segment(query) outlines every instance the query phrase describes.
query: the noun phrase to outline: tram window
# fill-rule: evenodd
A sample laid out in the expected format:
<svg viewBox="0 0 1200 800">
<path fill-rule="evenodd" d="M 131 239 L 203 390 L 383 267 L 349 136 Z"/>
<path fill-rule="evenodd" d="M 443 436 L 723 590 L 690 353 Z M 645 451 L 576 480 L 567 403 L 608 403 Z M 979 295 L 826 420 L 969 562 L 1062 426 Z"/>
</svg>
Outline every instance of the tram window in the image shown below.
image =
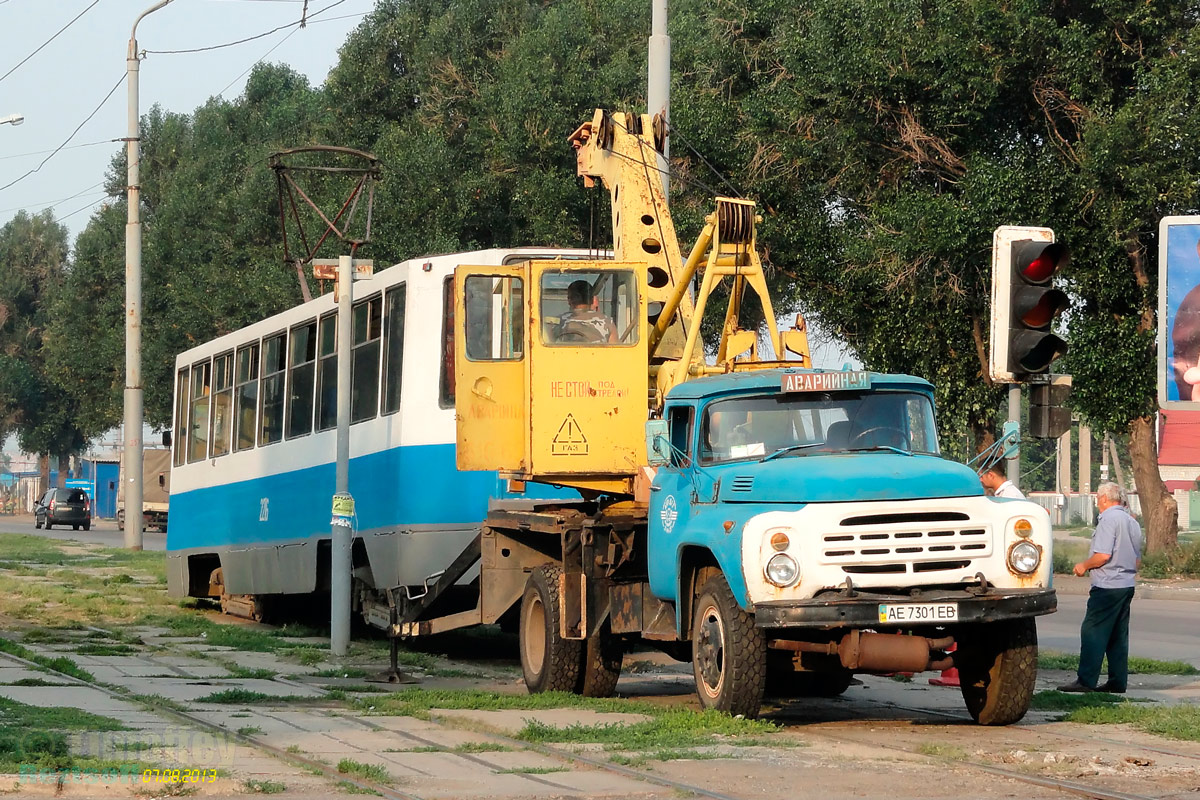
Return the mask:
<svg viewBox="0 0 1200 800">
<path fill-rule="evenodd" d="M 524 334 L 524 315 L 523 282 L 519 277 L 472 275 L 465 279 L 465 348 L 468 359 L 479 361 L 521 360 L 523 354 Z"/>
<path fill-rule="evenodd" d="M 180 466 L 186 463 L 187 445 L 187 425 L 190 398 L 189 385 L 190 368 L 185 367 L 178 371 L 177 377 L 176 400 L 176 420 L 174 446 L 174 466 Z"/>
<path fill-rule="evenodd" d="M 230 449 L 231 419 L 233 392 L 233 377 L 232 373 L 233 353 L 226 353 L 213 359 L 213 391 L 211 431 L 211 454 L 214 458 L 228 453 Z"/>
<path fill-rule="evenodd" d="M 455 404 L 455 305 L 453 277 L 448 277 L 444 282 L 443 302 L 442 353 L 440 368 L 439 395 L 439 405 L 443 408 L 453 408 Z"/>
<path fill-rule="evenodd" d="M 264 338 L 262 348 L 262 376 L 260 382 L 260 417 L 258 442 L 260 446 L 280 441 L 283 433 L 284 387 L 286 360 L 286 333 L 281 333 L 268 338 Z"/>
<path fill-rule="evenodd" d="M 308 323 L 292 328 L 289 343 L 290 352 L 288 371 L 288 398 L 286 436 L 290 438 L 310 434 L 313 426 L 314 391 L 316 360 L 316 321 Z"/>
<path fill-rule="evenodd" d="M 385 296 L 384 339 L 384 381 L 383 414 L 393 413 L 400 409 L 406 303 L 405 284 L 400 284 L 388 290 Z"/>
<path fill-rule="evenodd" d="M 237 349 L 236 397 L 235 428 L 235 450 L 249 449 L 255 447 L 255 440 L 259 366 L 259 343 L 254 343 Z"/>
<path fill-rule="evenodd" d="M 193 366 L 191 380 L 191 393 L 192 397 L 189 414 L 188 449 L 188 462 L 204 460 L 207 456 L 207 450 L 209 426 L 209 410 L 211 390 L 211 362 L 206 361 Z"/>
<path fill-rule="evenodd" d="M 353 313 L 351 422 L 355 423 L 373 418 L 377 415 L 379 392 L 382 308 L 381 296 L 377 295 L 354 306 Z"/>
<path fill-rule="evenodd" d="M 336 427 L 337 381 L 337 352 L 336 347 L 337 325 L 337 313 L 331 313 L 321 317 L 319 325 L 319 353 L 317 383 L 317 430 L 327 430 Z"/>
</svg>

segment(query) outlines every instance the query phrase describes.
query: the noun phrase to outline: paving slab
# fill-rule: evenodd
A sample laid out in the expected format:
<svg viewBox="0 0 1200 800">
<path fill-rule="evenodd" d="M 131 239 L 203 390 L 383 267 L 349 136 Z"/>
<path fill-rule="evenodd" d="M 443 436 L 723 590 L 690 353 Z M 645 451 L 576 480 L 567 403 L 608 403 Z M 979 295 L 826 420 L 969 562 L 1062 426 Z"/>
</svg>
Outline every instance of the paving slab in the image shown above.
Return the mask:
<svg viewBox="0 0 1200 800">
<path fill-rule="evenodd" d="M 98 682 L 123 686 L 136 690 L 146 678 L 152 678 L 173 677 L 165 668 L 149 666 L 126 668 L 116 668 L 104 666 L 90 666 L 88 670 Z"/>
<path fill-rule="evenodd" d="M 131 713 L 139 711 L 138 707 L 126 701 L 111 697 L 106 693 L 91 687 L 71 685 L 71 686 L 38 687 L 28 686 L 0 686 L 0 695 L 25 704 L 41 707 L 69 707 L 107 716 L 115 716 L 114 712 Z"/>
<path fill-rule="evenodd" d="M 0 666 L 0 684 L 11 684 L 19 680 L 32 679 L 44 680 L 54 682 L 60 680 L 56 676 L 21 666 Z"/>
</svg>

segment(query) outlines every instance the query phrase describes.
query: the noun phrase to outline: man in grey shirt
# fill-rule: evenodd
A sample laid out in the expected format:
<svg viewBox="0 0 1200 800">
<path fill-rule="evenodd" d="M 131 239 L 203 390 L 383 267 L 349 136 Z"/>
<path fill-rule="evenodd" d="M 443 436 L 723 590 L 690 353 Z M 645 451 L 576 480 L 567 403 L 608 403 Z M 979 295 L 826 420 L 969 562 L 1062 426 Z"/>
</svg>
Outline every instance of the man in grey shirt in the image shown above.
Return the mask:
<svg viewBox="0 0 1200 800">
<path fill-rule="evenodd" d="M 1081 577 L 1090 570 L 1092 586 L 1081 631 L 1081 649 L 1077 680 L 1058 689 L 1065 692 L 1101 691 L 1125 694 L 1128 680 L 1128 639 L 1130 612 L 1142 546 L 1142 532 L 1139 524 L 1128 511 L 1125 491 L 1117 484 L 1106 482 L 1097 488 L 1097 504 L 1100 514 L 1092 540 L 1088 558 L 1074 566 L 1074 574 Z M 1102 660 L 1108 655 L 1108 682 L 1097 687 Z"/>
</svg>

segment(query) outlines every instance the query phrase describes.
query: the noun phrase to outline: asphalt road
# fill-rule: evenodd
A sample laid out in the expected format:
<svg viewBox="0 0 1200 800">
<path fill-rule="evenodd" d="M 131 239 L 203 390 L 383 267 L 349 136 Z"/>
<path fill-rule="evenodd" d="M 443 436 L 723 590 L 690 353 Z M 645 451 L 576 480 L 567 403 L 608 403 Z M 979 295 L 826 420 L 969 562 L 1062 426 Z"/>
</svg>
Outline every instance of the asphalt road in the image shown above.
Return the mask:
<svg viewBox="0 0 1200 800">
<path fill-rule="evenodd" d="M 70 527 L 62 528 L 56 527 L 48 531 L 35 529 L 33 516 L 16 516 L 14 517 L 0 517 L 0 533 L 12 533 L 33 534 L 61 540 L 76 540 L 95 543 L 110 547 L 124 547 L 124 532 L 117 530 L 115 521 L 101 520 L 94 520 L 90 531 L 73 531 Z M 143 535 L 143 550 L 165 551 L 166 534 L 155 531 L 145 531 Z"/>
<path fill-rule="evenodd" d="M 1200 626 L 1196 623 L 1200 615 L 1200 602 L 1181 600 L 1143 599 L 1135 597 L 1131 610 L 1130 643 L 1130 654 L 1162 660 L 1182 660 L 1200 668 Z M 1038 619 L 1039 645 L 1044 649 L 1078 654 L 1080 645 L 1079 632 L 1086 608 L 1087 596 L 1058 593 L 1058 612 Z"/>
</svg>

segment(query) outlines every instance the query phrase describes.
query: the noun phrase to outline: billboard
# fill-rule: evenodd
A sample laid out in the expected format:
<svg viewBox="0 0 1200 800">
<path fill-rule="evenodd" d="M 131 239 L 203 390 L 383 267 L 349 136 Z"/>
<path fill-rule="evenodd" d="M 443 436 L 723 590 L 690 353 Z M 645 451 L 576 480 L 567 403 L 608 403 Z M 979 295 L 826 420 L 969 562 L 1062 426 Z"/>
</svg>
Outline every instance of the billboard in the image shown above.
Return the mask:
<svg viewBox="0 0 1200 800">
<path fill-rule="evenodd" d="M 1158 383 L 1159 406 L 1166 409 L 1200 410 L 1200 216 L 1174 216 L 1161 219 L 1159 231 Z"/>
</svg>

